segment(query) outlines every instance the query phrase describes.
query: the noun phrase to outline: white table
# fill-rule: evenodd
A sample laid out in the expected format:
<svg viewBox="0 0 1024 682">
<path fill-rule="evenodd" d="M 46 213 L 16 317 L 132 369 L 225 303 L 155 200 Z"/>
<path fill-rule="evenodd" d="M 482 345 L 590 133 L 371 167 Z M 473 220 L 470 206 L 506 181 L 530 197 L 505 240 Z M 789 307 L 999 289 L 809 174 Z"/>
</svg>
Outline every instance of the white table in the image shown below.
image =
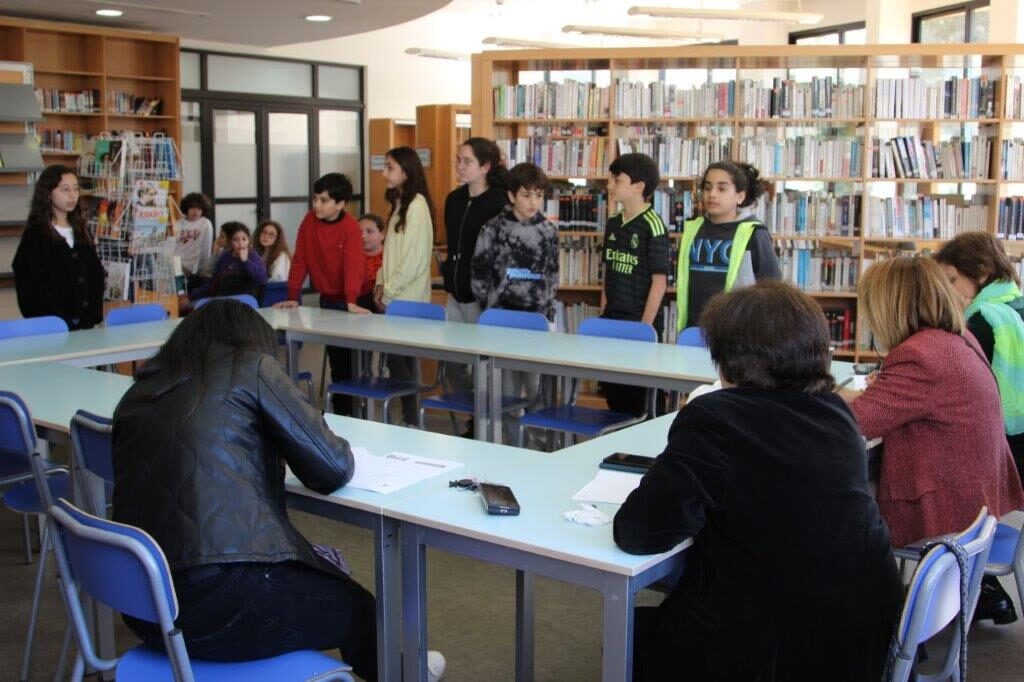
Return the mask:
<svg viewBox="0 0 1024 682">
<path fill-rule="evenodd" d="M 650 556 L 634 556 L 617 549 L 612 538 L 612 526 L 588 527 L 568 522 L 563 513 L 578 506 L 570 498 L 597 473 L 599 460 L 629 443 L 629 451 L 655 455 L 662 450 L 671 415 L 556 453 L 539 453 L 500 445 L 464 447 L 446 451 L 443 456 L 465 462 L 466 471 L 512 488 L 523 510 L 516 518 L 486 515 L 478 494 L 448 488 L 448 481 L 437 478 L 420 483 L 417 495 L 385 506 L 383 516 L 401 521 L 403 660 L 404 680 L 426 680 L 426 602 L 425 549 L 429 546 L 517 569 L 517 616 L 516 679 L 529 681 L 533 675 L 533 616 L 532 575 L 542 575 L 598 590 L 604 597 L 603 649 L 603 680 L 629 680 L 631 674 L 633 614 L 636 591 L 680 570 L 688 540 L 667 553 Z"/>
<path fill-rule="evenodd" d="M 101 327 L 64 333 L 40 335 L 0 340 L 0 366 L 28 362 L 48 361 L 65 363 L 81 367 L 91 367 L 144 359 L 152 356 L 167 339 L 180 321 L 176 318 L 167 320 L 109 327 Z"/>
</svg>

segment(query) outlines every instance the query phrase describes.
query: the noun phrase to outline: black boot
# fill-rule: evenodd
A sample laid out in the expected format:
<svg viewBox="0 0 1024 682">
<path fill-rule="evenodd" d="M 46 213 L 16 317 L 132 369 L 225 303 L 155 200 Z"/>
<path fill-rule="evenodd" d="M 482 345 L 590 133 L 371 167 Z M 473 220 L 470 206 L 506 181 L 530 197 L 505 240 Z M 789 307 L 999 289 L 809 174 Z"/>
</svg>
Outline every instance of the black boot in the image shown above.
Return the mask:
<svg viewBox="0 0 1024 682">
<path fill-rule="evenodd" d="M 1010 596 L 1003 588 L 996 576 L 984 576 L 982 580 L 981 589 L 977 607 L 974 615 L 973 622 L 984 620 L 992 620 L 994 624 L 999 625 L 1009 624 L 1018 620 L 1014 605 Z"/>
</svg>

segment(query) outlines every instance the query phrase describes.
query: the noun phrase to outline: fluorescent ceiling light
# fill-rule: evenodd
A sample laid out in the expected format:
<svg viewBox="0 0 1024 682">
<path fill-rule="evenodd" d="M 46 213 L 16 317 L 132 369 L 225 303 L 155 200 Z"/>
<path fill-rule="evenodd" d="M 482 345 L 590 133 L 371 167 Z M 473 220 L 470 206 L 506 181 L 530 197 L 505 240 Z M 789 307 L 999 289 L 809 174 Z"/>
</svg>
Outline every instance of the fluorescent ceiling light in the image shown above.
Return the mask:
<svg viewBox="0 0 1024 682">
<path fill-rule="evenodd" d="M 502 37 L 492 37 L 483 38 L 482 43 L 502 47 L 517 47 L 547 49 L 559 49 L 578 48 L 582 46 L 577 45 L 553 42 L 537 41 L 525 39 Z"/>
<path fill-rule="evenodd" d="M 95 11 L 95 14 L 105 17 L 119 17 L 123 15 L 122 11 L 114 9 L 100 9 Z"/>
<path fill-rule="evenodd" d="M 327 15 L 308 15 L 304 17 L 306 21 L 313 22 L 328 22 L 332 20 L 332 17 Z"/>
<path fill-rule="evenodd" d="M 628 10 L 629 15 L 641 15 L 662 18 L 686 18 L 710 20 L 752 21 L 791 23 L 809 25 L 820 23 L 823 19 L 823 14 L 798 12 L 747 10 L 722 10 L 708 9 L 635 6 Z"/>
<path fill-rule="evenodd" d="M 462 53 L 438 50 L 426 48 L 410 47 L 405 50 L 406 54 L 424 57 L 460 61 L 470 61 L 470 55 Z"/>
<path fill-rule="evenodd" d="M 611 26 L 595 26 L 567 25 L 562 28 L 563 33 L 578 33 L 588 35 L 634 37 L 654 39 L 677 40 L 683 40 L 700 42 L 717 41 L 726 38 L 723 34 L 700 32 L 677 31 L 661 29 L 645 28 L 635 28 Z"/>
</svg>

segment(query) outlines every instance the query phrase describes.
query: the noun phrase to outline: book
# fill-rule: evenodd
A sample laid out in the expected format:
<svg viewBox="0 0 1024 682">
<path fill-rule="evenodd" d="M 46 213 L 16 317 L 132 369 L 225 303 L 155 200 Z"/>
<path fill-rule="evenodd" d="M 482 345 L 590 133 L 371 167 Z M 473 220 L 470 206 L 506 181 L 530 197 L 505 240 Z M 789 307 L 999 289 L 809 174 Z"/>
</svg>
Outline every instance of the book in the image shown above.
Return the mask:
<svg viewBox="0 0 1024 682">
<path fill-rule="evenodd" d="M 104 294 L 104 299 L 114 301 L 124 301 L 128 300 L 130 291 L 130 285 L 131 263 L 119 261 L 102 261 L 102 264 L 107 273 Z"/>
</svg>

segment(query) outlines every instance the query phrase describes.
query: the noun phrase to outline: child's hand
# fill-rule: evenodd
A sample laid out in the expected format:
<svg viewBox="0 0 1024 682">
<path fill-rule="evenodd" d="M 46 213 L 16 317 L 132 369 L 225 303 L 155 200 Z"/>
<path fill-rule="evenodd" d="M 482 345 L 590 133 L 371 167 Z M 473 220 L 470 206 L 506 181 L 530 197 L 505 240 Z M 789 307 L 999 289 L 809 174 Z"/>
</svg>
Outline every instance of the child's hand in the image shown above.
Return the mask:
<svg viewBox="0 0 1024 682">
<path fill-rule="evenodd" d="M 238 257 L 242 262 L 246 262 L 249 257 L 249 248 L 243 248 L 238 251 Z"/>
<path fill-rule="evenodd" d="M 348 312 L 352 313 L 361 314 L 371 314 L 371 311 L 357 304 L 353 303 L 348 303 L 347 308 Z"/>
<path fill-rule="evenodd" d="M 379 284 L 374 287 L 373 298 L 374 302 L 378 309 L 379 310 L 383 311 L 382 303 L 383 291 L 383 286 Z"/>
<path fill-rule="evenodd" d="M 283 309 L 294 308 L 299 306 L 299 302 L 292 300 L 286 300 L 273 304 L 272 308 L 279 309 Z"/>
</svg>

